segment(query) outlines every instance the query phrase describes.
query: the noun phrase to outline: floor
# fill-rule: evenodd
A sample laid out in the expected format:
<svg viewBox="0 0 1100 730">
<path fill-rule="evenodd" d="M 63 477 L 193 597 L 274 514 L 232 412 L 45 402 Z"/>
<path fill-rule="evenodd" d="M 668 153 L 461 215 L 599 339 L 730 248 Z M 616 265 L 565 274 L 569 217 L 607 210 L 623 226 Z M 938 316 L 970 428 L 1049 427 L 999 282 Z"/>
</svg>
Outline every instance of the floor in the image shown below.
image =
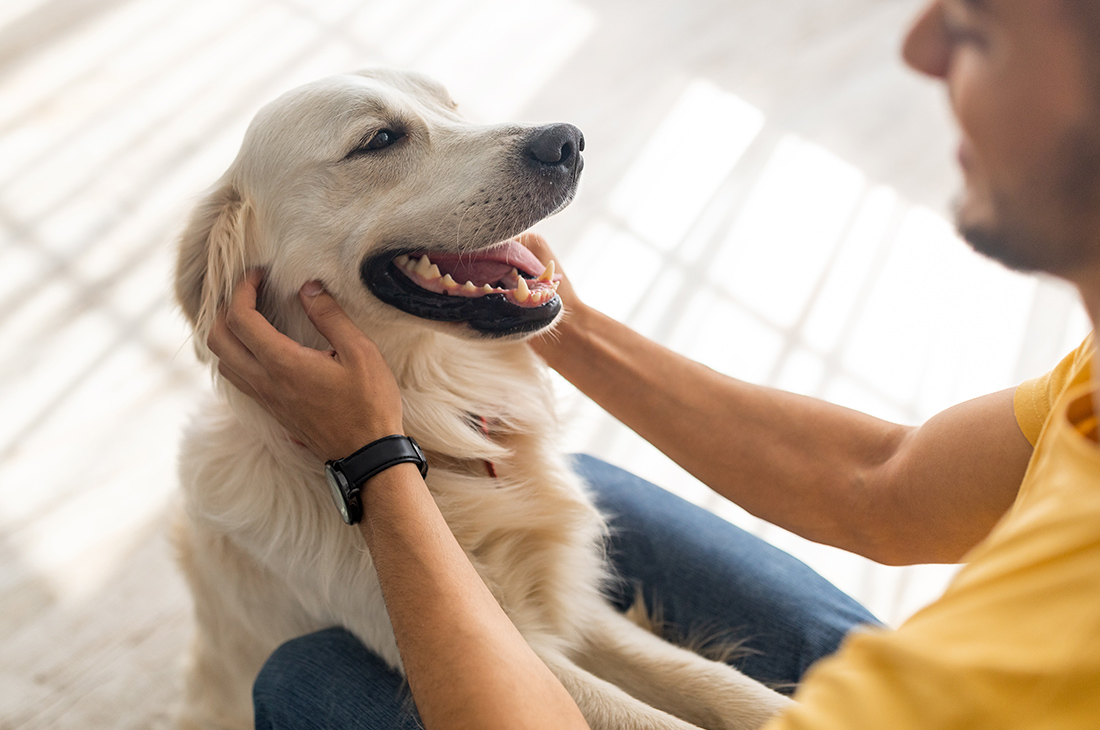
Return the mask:
<svg viewBox="0 0 1100 730">
<path fill-rule="evenodd" d="M 920 0 L 466 0 L 4 0 L 0 13 L 0 478 L 0 728 L 161 728 L 169 725 L 189 629 L 189 605 L 164 535 L 175 488 L 175 444 L 189 411 L 210 383 L 191 355 L 187 330 L 169 298 L 173 236 L 192 201 L 230 162 L 249 118 L 262 103 L 293 85 L 327 74 L 377 63 L 416 68 L 443 79 L 471 119 L 570 121 L 587 137 L 585 181 L 577 203 L 543 226 L 585 298 L 643 332 L 735 377 L 814 395 L 914 424 L 948 405 L 1038 375 L 1083 336 L 1088 327 L 1073 292 L 1055 282 L 1017 276 L 977 257 L 956 240 L 947 221 L 957 179 L 951 163 L 954 135 L 941 91 L 901 68 L 898 43 Z M 890 622 L 898 623 L 941 590 L 952 568 L 891 569 L 799 540 L 726 504 L 560 382 L 569 449 L 595 452 L 714 510 L 800 556 Z"/>
</svg>

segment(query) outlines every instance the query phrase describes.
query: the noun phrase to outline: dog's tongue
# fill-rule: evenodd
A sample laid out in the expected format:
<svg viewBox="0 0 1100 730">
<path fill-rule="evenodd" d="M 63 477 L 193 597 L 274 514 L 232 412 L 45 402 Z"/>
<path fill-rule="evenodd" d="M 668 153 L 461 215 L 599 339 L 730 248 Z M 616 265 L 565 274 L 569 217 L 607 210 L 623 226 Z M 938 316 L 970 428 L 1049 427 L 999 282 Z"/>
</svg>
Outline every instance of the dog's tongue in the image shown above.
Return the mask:
<svg viewBox="0 0 1100 730">
<path fill-rule="evenodd" d="M 499 245 L 477 252 L 460 254 L 428 253 L 431 262 L 438 265 L 441 271 L 448 273 L 459 283 L 470 281 L 479 286 L 497 282 L 515 268 L 534 277 L 541 275 L 546 268 L 531 251 L 515 240 L 510 240 Z"/>
</svg>

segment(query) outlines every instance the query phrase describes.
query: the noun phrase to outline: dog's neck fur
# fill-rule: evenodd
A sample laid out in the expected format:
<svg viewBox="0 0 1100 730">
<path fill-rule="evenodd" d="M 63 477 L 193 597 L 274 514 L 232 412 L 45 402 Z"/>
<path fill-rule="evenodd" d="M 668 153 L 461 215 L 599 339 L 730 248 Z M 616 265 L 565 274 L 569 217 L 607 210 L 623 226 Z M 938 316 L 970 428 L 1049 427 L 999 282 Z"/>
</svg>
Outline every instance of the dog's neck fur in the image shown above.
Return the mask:
<svg viewBox="0 0 1100 730">
<path fill-rule="evenodd" d="M 455 461 L 497 462 L 508 457 L 507 437 L 553 430 L 554 421 L 551 391 L 542 364 L 522 341 L 475 339 L 441 333 L 426 326 L 356 322 L 379 349 L 393 373 L 402 394 L 405 432 L 418 440 L 424 449 Z M 289 434 L 259 405 L 223 381 L 218 387 L 244 428 L 266 448 L 274 452 L 285 452 Z M 320 350 L 330 346 L 311 324 L 295 300 L 279 307 L 261 300 L 261 311 L 279 330 L 301 344 Z M 490 435 L 476 426 L 478 418 L 492 424 Z"/>
</svg>

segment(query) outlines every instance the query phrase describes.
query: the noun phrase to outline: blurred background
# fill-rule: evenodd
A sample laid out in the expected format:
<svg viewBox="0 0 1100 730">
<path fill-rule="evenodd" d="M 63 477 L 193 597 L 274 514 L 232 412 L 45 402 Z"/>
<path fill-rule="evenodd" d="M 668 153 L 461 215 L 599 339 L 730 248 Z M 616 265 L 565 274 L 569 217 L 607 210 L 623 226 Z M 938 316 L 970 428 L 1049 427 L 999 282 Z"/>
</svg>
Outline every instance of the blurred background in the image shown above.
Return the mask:
<svg viewBox="0 0 1100 730">
<path fill-rule="evenodd" d="M 955 137 L 941 90 L 902 68 L 899 43 L 921 0 L 117 0 L 4 0 L 0 7 L 0 655 L 0 728 L 168 727 L 190 626 L 190 602 L 174 567 L 165 531 L 176 487 L 175 453 L 181 427 L 210 382 L 191 354 L 187 329 L 170 298 L 173 237 L 193 201 L 228 165 L 255 110 L 281 92 L 319 76 L 376 64 L 415 68 L 445 81 L 467 117 L 479 121 L 569 121 L 587 135 L 586 168 L 579 200 L 542 226 L 585 299 L 645 333 L 733 377 L 807 393 L 913 425 L 957 401 L 1007 387 L 1049 369 L 1089 328 L 1072 290 L 1053 281 L 1015 275 L 972 254 L 953 234 L 949 207 L 959 184 L 953 165 Z M 598 454 L 721 514 L 801 557 L 890 623 L 898 623 L 941 591 L 953 567 L 888 568 L 795 538 L 725 503 L 559 381 L 568 449 Z"/>
</svg>

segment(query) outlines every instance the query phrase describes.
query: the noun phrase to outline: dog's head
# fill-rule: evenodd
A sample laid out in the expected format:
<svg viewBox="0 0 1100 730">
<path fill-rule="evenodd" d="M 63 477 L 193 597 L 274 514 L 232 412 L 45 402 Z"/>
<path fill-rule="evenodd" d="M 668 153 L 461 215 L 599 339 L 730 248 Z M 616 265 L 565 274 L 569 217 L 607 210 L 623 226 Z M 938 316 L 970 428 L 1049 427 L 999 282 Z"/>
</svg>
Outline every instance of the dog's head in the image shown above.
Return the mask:
<svg viewBox="0 0 1100 730">
<path fill-rule="evenodd" d="M 268 271 L 260 307 L 279 327 L 294 330 L 294 323 L 277 321 L 301 284 L 320 279 L 365 330 L 417 324 L 475 337 L 517 337 L 549 327 L 562 311 L 554 277 L 513 237 L 572 201 L 582 167 L 583 136 L 572 125 L 474 125 L 462 119 L 444 88 L 418 74 L 377 70 L 328 78 L 290 91 L 261 110 L 247 132 L 240 153 L 216 187 L 197 208 L 180 242 L 176 295 L 195 329 L 200 356 L 206 357 L 205 340 L 219 305 L 248 268 L 263 267 Z"/>
</svg>

